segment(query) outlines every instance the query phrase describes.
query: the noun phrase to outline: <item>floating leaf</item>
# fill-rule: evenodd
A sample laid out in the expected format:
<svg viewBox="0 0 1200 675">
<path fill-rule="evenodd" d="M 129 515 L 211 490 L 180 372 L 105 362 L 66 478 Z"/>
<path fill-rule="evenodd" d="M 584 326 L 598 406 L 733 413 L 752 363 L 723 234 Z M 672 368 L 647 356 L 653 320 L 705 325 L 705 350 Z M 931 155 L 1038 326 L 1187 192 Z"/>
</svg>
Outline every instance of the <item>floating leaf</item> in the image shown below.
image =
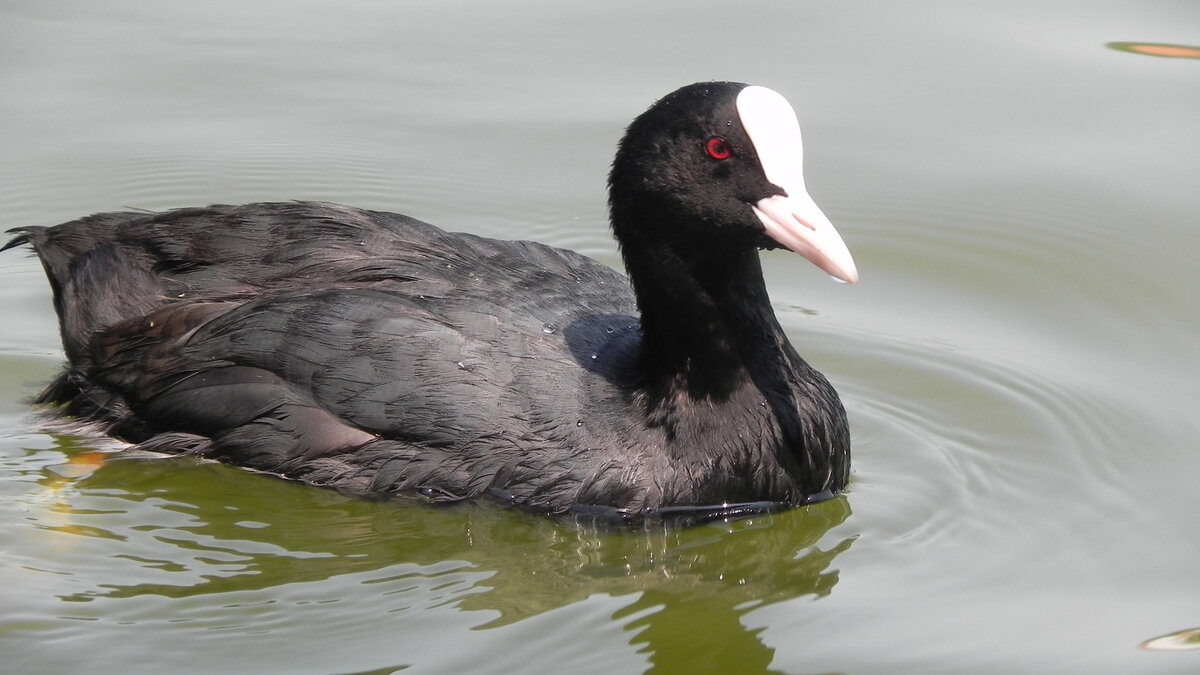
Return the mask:
<svg viewBox="0 0 1200 675">
<path fill-rule="evenodd" d="M 1151 639 L 1141 643 L 1140 648 L 1145 650 L 1166 651 L 1200 649 L 1200 628 L 1191 628 Z"/>
</svg>

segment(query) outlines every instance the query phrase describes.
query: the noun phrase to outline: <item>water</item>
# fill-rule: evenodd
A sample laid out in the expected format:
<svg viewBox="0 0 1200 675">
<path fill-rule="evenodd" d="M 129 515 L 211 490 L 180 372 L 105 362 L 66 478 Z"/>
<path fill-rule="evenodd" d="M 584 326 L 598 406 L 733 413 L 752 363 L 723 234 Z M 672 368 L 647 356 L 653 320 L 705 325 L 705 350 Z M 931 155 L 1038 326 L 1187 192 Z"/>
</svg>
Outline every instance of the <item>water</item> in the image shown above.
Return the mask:
<svg viewBox="0 0 1200 675">
<path fill-rule="evenodd" d="M 250 0 L 229 4 L 9 2 L 0 10 L 3 227 L 54 223 L 102 210 L 305 197 L 406 212 L 450 229 L 551 242 L 620 264 L 604 223 L 604 176 L 622 126 L 658 96 L 688 81 L 726 77 L 775 87 L 795 104 L 805 130 L 808 187 L 854 251 L 863 282 L 836 286 L 793 255 L 768 253 L 764 266 L 780 318 L 800 352 L 829 375 L 847 402 L 854 439 L 853 487 L 845 497 L 786 513 L 686 529 L 610 529 L 475 506 L 448 509 L 355 500 L 219 465 L 112 451 L 109 443 L 46 432 L 25 403 L 62 363 L 48 290 L 35 261 L 10 251 L 0 263 L 0 652 L 13 672 L 545 672 L 1190 673 L 1200 671 L 1200 650 L 1139 650 L 1142 642 L 1200 626 L 1195 563 L 1200 388 L 1194 351 L 1200 327 L 1196 178 L 1200 177 L 1200 60 L 1140 55 L 1112 42 L 1195 44 L 1200 6 L 1180 2 L 844 3 L 748 2 L 727 13 L 688 3 L 403 3 Z M 1195 646 L 1186 635 L 1149 645 Z"/>
</svg>

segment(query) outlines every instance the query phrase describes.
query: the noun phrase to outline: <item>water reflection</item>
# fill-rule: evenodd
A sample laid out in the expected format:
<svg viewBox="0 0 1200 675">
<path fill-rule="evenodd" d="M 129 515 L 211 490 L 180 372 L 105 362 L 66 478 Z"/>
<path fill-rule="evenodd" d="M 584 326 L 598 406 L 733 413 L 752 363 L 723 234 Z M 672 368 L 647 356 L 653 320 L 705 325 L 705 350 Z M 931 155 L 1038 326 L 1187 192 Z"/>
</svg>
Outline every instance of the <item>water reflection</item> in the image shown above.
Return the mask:
<svg viewBox="0 0 1200 675">
<path fill-rule="evenodd" d="M 716 579 L 722 582 L 717 592 L 711 592 L 713 579 L 700 572 L 694 578 L 648 588 L 626 611 L 631 614 L 653 609 L 626 626 L 639 631 L 633 643 L 646 645 L 652 663 L 663 668 L 682 663 L 706 664 L 715 672 L 766 672 L 774 657 L 774 649 L 764 644 L 757 635 L 758 631 L 749 629 L 741 623 L 743 615 L 762 606 L 805 596 L 821 597 L 829 594 L 838 580 L 838 571 L 832 568 L 833 560 L 850 547 L 852 539 L 844 539 L 824 551 L 813 542 L 788 537 L 790 527 L 770 528 L 769 534 L 780 535 L 777 541 L 754 540 L 749 549 L 732 549 L 735 538 L 729 538 L 720 546 L 719 563 L 708 569 L 723 570 Z M 837 507 L 819 515 L 822 527 L 832 527 L 850 514 L 846 499 L 833 502 Z M 756 550 L 754 544 L 766 545 L 766 557 L 753 560 L 738 559 L 737 551 Z M 803 547 L 799 554 L 795 553 L 797 544 Z"/>
<path fill-rule="evenodd" d="M 121 453 L 101 459 L 87 449 L 69 449 L 59 462 L 41 468 L 42 508 L 29 510 L 46 535 L 74 543 L 59 549 L 59 573 L 74 578 L 58 599 L 80 609 L 98 601 L 128 622 L 160 624 L 165 620 L 215 630 L 252 627 L 261 632 L 306 630 L 295 623 L 297 606 L 340 602 L 355 603 L 355 615 L 423 621 L 433 607 L 474 615 L 473 628 L 496 629 L 606 593 L 626 604 L 612 617 L 653 662 L 695 661 L 700 653 L 706 662 L 735 670 L 748 659 L 769 663 L 773 653 L 740 621 L 744 614 L 769 603 L 829 595 L 839 578 L 832 561 L 852 545 L 851 537 L 829 543 L 821 539 L 851 514 L 845 497 L 783 513 L 689 527 L 660 523 L 639 527 L 562 522 L 483 505 L 437 506 L 363 501 L 213 463 Z"/>
</svg>

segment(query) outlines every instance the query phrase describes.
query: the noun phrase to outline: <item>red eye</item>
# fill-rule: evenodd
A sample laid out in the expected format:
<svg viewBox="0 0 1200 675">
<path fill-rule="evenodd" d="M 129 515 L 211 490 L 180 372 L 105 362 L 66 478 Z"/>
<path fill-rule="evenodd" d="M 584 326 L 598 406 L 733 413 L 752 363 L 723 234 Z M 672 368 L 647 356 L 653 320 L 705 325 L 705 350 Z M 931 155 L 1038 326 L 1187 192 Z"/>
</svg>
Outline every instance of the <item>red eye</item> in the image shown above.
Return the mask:
<svg viewBox="0 0 1200 675">
<path fill-rule="evenodd" d="M 720 137 L 712 137 L 706 141 L 705 148 L 707 153 L 712 159 L 719 160 L 726 160 L 732 156 L 732 149 L 727 141 Z"/>
</svg>

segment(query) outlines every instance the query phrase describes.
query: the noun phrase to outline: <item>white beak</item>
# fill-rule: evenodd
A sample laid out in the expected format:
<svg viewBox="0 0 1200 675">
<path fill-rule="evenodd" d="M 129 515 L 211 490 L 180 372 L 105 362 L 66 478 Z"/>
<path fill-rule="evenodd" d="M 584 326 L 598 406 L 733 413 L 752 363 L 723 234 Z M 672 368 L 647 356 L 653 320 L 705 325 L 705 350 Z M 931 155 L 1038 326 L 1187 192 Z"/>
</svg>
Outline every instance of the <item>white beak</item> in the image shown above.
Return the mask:
<svg viewBox="0 0 1200 675">
<path fill-rule="evenodd" d="M 754 146 L 767 180 L 784 190 L 787 194 L 764 198 L 752 206 L 771 239 L 799 254 L 836 279 L 849 283 L 858 282 L 858 274 L 851 254 L 835 228 L 809 195 L 805 187 L 802 166 L 803 149 L 799 126 L 794 110 L 783 96 L 766 87 L 748 86 L 740 92 L 737 99 L 737 110 L 742 123 Z"/>
<path fill-rule="evenodd" d="M 799 254 L 836 279 L 848 283 L 859 281 L 855 263 L 847 247 L 832 224 L 805 191 L 796 196 L 794 190 L 788 190 L 789 196 L 776 196 L 763 199 L 753 205 L 753 210 L 763 223 L 768 235 L 783 246 Z"/>
</svg>

